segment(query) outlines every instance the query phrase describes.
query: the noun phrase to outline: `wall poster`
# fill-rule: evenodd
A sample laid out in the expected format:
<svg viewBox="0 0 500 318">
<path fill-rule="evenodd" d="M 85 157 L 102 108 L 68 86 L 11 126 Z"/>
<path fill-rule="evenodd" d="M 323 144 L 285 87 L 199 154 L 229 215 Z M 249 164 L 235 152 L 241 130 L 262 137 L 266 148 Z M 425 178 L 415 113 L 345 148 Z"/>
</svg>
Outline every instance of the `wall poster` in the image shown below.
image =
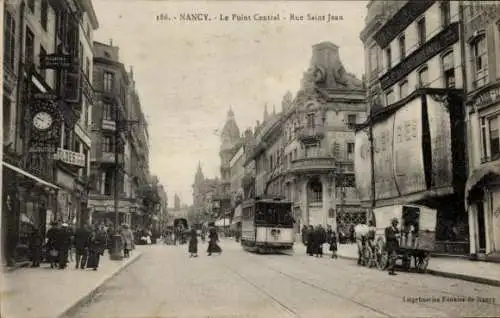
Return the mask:
<svg viewBox="0 0 500 318">
<path fill-rule="evenodd" d="M 373 125 L 373 138 L 374 160 L 375 195 L 376 199 L 386 199 L 399 196 L 399 195 L 394 176 L 394 170 L 393 166 L 394 162 L 393 154 L 394 124 L 395 116 L 391 116 L 391 117 Z"/>
<path fill-rule="evenodd" d="M 394 118 L 395 122 L 394 133 L 394 173 L 400 195 L 405 195 L 426 190 L 423 155 L 422 148 L 422 106 L 420 96 L 397 111 Z"/>
<path fill-rule="evenodd" d="M 371 190 L 372 182 L 371 163 L 370 144 L 369 133 L 369 128 L 366 128 L 355 133 L 355 152 L 354 156 L 355 176 L 356 186 L 359 193 L 359 197 L 361 201 L 367 201 L 371 199 Z"/>
</svg>

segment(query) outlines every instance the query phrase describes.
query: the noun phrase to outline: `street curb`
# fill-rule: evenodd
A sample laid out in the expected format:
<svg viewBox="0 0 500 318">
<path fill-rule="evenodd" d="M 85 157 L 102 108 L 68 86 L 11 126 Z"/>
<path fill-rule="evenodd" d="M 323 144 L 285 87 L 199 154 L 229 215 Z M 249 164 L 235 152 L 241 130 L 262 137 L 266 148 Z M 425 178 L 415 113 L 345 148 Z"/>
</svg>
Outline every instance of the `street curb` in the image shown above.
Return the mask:
<svg viewBox="0 0 500 318">
<path fill-rule="evenodd" d="M 132 258 L 125 262 L 114 272 L 110 275 L 103 278 L 96 286 L 81 297 L 73 304 L 64 310 L 56 316 L 59 318 L 71 317 L 73 312 L 83 304 L 93 297 L 97 293 L 101 287 L 118 274 L 130 265 L 136 262 L 142 256 L 142 252 L 134 253 L 136 256 Z"/>
<path fill-rule="evenodd" d="M 493 286 L 496 287 L 500 287 L 500 280 L 497 280 L 480 277 L 474 276 L 455 273 L 446 272 L 437 270 L 428 269 L 424 272 L 427 274 L 433 275 L 433 276 L 449 278 L 461 280 L 480 284 Z M 357 260 L 357 258 L 343 255 L 338 255 L 339 258 L 350 260 Z"/>
</svg>

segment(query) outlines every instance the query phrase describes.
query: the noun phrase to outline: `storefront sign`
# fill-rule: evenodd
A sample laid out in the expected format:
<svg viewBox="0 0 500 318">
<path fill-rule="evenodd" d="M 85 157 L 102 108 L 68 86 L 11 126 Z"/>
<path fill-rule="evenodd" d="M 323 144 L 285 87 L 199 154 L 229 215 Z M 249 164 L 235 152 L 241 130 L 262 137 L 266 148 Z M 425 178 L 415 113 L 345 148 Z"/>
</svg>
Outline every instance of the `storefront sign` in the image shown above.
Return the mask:
<svg viewBox="0 0 500 318">
<path fill-rule="evenodd" d="M 427 42 L 394 67 L 388 70 L 387 73 L 382 76 L 380 80 L 382 90 L 385 90 L 393 85 L 405 77 L 412 71 L 426 62 L 431 58 L 440 53 L 451 45 L 458 41 L 459 37 L 459 23 L 453 23 L 444 30 L 442 31 Z"/>
<path fill-rule="evenodd" d="M 40 64 L 42 69 L 65 69 L 69 68 L 73 65 L 74 61 L 74 58 L 69 54 L 49 54 L 44 56 L 40 56 Z"/>
<path fill-rule="evenodd" d="M 472 99 L 472 103 L 474 107 L 481 108 L 481 107 L 490 105 L 500 101 L 500 83 L 496 83 L 484 91 L 478 94 Z"/>
<path fill-rule="evenodd" d="M 421 15 L 431 6 L 437 1 L 435 0 L 420 0 L 418 1 L 409 1 L 402 7 L 398 11 L 384 26 L 384 27 L 375 34 L 373 38 L 381 48 L 385 48 L 394 38 L 402 32 L 414 21 Z"/>
<path fill-rule="evenodd" d="M 399 192 L 397 188 L 394 176 L 394 154 L 393 150 L 394 128 L 394 122 L 395 116 L 393 116 L 378 123 L 373 126 L 373 137 L 374 163 L 375 195 L 376 199 L 385 199 L 399 196 Z"/>
<path fill-rule="evenodd" d="M 450 115 L 444 103 L 440 98 L 427 95 L 427 104 L 429 123 L 429 131 L 431 139 L 432 167 L 432 177 L 431 186 L 439 188 L 452 185 L 453 175 L 452 155 L 451 142 L 452 141 L 451 130 Z"/>
<path fill-rule="evenodd" d="M 370 200 L 371 196 L 372 177 L 371 168 L 371 155 L 370 151 L 369 128 L 356 132 L 355 139 L 355 154 L 354 158 L 356 187 L 359 193 L 360 199 L 362 201 L 366 201 Z"/>
<path fill-rule="evenodd" d="M 420 97 L 409 102 L 395 114 L 394 141 L 394 170 L 396 182 L 401 195 L 404 195 L 426 190 L 422 145 L 422 105 Z"/>
<path fill-rule="evenodd" d="M 52 93 L 35 93 L 31 96 L 33 96 L 33 99 L 43 100 L 47 100 L 54 101 L 57 99 L 57 95 Z"/>
<path fill-rule="evenodd" d="M 55 160 L 59 160 L 65 163 L 72 165 L 81 167 L 85 167 L 85 158 L 84 154 L 71 151 L 66 149 L 58 148 L 56 154 L 54 154 L 54 158 Z"/>
</svg>

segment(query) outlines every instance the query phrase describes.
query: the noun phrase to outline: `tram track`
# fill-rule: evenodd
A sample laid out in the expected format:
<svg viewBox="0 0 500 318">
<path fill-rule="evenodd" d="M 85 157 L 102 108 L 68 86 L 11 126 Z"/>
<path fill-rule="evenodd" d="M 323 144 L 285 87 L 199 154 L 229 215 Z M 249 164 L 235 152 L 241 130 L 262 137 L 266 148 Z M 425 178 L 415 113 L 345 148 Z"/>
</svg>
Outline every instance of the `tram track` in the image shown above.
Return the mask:
<svg viewBox="0 0 500 318">
<path fill-rule="evenodd" d="M 304 280 L 291 275 L 275 268 L 254 260 L 247 256 L 246 258 L 251 262 L 255 264 L 277 274 L 289 280 L 296 282 L 327 294 L 341 299 L 378 314 L 384 317 L 399 317 L 390 314 L 379 309 L 348 297 L 337 292 L 332 291 L 316 284 L 308 282 Z M 296 317 L 302 317 L 296 311 L 285 304 L 267 291 L 265 289 L 249 279 L 239 272 L 230 266 L 225 262 L 223 262 L 223 266 L 259 291 L 265 294 L 287 311 Z"/>
</svg>

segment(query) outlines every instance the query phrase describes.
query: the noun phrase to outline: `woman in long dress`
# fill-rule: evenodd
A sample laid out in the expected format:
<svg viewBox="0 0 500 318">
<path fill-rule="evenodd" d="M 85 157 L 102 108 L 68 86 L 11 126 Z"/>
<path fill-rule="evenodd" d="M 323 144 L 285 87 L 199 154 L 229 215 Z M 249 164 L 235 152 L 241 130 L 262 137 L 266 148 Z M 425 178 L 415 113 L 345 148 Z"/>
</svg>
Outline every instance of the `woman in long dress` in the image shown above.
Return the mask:
<svg viewBox="0 0 500 318">
<path fill-rule="evenodd" d="M 217 242 L 219 241 L 218 235 L 216 229 L 213 227 L 211 227 L 209 231 L 209 242 L 207 252 L 209 257 L 213 253 L 222 253 L 222 249 L 218 246 Z"/>
<path fill-rule="evenodd" d="M 89 253 L 87 263 L 87 268 L 93 268 L 93 270 L 97 270 L 100 262 L 100 256 L 102 256 L 106 247 L 107 239 L 106 232 L 101 229 L 97 228 L 92 232 L 91 236 L 89 248 Z"/>
<path fill-rule="evenodd" d="M 188 251 L 190 255 L 190 257 L 197 257 L 198 247 L 198 239 L 197 237 L 198 235 L 195 228 L 192 228 L 189 233 L 189 244 Z"/>
<path fill-rule="evenodd" d="M 122 238 L 124 255 L 125 258 L 129 258 L 130 252 L 134 247 L 134 236 L 128 224 L 123 224 L 122 227 L 121 233 L 120 233 Z"/>
</svg>

